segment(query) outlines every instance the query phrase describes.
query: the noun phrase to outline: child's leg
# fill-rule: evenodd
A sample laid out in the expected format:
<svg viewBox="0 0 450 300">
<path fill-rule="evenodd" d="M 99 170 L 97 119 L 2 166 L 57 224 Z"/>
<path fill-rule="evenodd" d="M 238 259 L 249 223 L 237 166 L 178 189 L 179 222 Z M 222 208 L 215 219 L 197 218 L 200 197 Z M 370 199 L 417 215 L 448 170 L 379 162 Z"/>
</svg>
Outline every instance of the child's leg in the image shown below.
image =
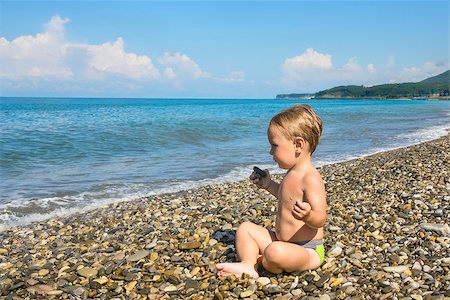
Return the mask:
<svg viewBox="0 0 450 300">
<path fill-rule="evenodd" d="M 282 272 L 283 270 L 289 272 L 311 270 L 320 266 L 320 258 L 314 249 L 310 249 L 293 243 L 277 241 L 273 241 L 265 250 L 263 254 L 262 264 L 265 269 L 272 273 L 278 274 Z"/>
<path fill-rule="evenodd" d="M 265 248 L 272 242 L 273 238 L 267 229 L 261 226 L 248 222 L 244 222 L 239 227 L 236 233 L 236 248 L 238 257 L 241 262 L 216 264 L 219 276 L 235 274 L 233 275 L 239 276 L 244 273 L 256 278 L 259 275 L 256 270 L 257 261 L 259 254 L 262 254 Z"/>
</svg>

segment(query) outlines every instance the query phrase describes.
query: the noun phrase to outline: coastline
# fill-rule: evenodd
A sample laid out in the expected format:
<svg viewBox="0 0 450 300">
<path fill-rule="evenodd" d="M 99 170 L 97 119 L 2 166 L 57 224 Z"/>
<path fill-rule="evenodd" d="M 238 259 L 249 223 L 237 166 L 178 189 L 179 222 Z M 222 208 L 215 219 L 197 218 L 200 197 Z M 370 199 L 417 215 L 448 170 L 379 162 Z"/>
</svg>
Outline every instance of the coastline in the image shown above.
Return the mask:
<svg viewBox="0 0 450 300">
<path fill-rule="evenodd" d="M 434 97 L 419 97 L 415 98 L 403 97 L 396 98 L 376 97 L 344 97 L 329 95 L 317 97 L 275 97 L 275 99 L 282 100 L 369 100 L 392 101 L 398 101 L 396 100 L 405 101 L 417 101 L 415 100 L 432 101 L 436 100 L 441 101 L 446 101 L 450 100 L 450 96 Z"/>
<path fill-rule="evenodd" d="M 450 256 L 450 230 L 447 216 L 450 209 L 450 176 L 449 165 L 450 141 L 448 135 L 439 139 L 322 167 L 320 171 L 326 183 L 328 206 L 328 218 L 326 226 L 326 262 L 319 269 L 309 272 L 275 275 L 265 272 L 259 274 L 264 278 L 256 282 L 247 278 L 218 279 L 215 274 L 214 263 L 235 260 L 233 230 L 246 219 L 267 226 L 272 226 L 276 200 L 266 192 L 257 190 L 248 181 L 211 185 L 176 193 L 157 195 L 130 202 L 120 202 L 92 211 L 54 218 L 23 227 L 9 228 L 0 233 L 0 295 L 8 297 L 18 296 L 23 298 L 41 296 L 65 299 L 70 297 L 101 299 L 128 296 L 134 299 L 159 298 L 236 298 L 244 296 L 273 298 L 284 295 L 288 297 L 322 296 L 332 299 L 348 296 L 367 295 L 382 299 L 415 295 L 439 299 L 450 296 Z"/>
</svg>

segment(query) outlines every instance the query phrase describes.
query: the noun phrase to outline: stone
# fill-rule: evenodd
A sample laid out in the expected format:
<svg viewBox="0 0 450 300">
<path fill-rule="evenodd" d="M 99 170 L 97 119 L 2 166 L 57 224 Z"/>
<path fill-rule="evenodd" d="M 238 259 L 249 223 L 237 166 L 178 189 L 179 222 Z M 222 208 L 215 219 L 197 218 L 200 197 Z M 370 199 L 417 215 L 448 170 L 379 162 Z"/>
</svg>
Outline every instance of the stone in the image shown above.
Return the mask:
<svg viewBox="0 0 450 300">
<path fill-rule="evenodd" d="M 314 282 L 314 283 L 318 288 L 322 288 L 324 284 L 325 283 L 329 281 L 330 277 L 328 274 L 324 273 L 319 279 L 318 281 Z"/>
<path fill-rule="evenodd" d="M 41 269 L 40 271 L 39 269 L 38 275 L 40 276 L 44 276 L 48 274 L 49 274 L 50 271 L 47 269 Z"/>
<path fill-rule="evenodd" d="M 242 298 L 246 298 L 249 297 L 254 294 L 257 288 L 257 286 L 255 285 L 250 285 L 246 290 L 240 293 L 240 297 Z"/>
<path fill-rule="evenodd" d="M 271 283 L 270 279 L 267 277 L 260 277 L 258 278 L 257 278 L 256 282 L 262 285 L 263 286 L 265 286 Z"/>
<path fill-rule="evenodd" d="M 422 266 L 421 265 L 417 260 L 413 265 L 412 268 L 414 270 L 422 271 L 420 270 L 422 270 Z"/>
<path fill-rule="evenodd" d="M 309 293 L 310 292 L 311 292 L 317 289 L 317 288 L 314 284 L 310 283 L 303 287 L 304 291 Z"/>
<path fill-rule="evenodd" d="M 192 277 L 196 276 L 199 272 L 200 271 L 200 267 L 196 266 L 198 267 L 193 267 L 195 268 L 191 270 L 190 274 Z"/>
<path fill-rule="evenodd" d="M 339 256 L 342 252 L 343 250 L 340 246 L 336 245 L 328 251 L 326 256 L 329 257 L 335 257 Z"/>
<path fill-rule="evenodd" d="M 129 293 L 131 291 L 134 289 L 137 283 L 137 281 L 132 281 L 128 282 L 128 284 L 124 285 L 125 290 Z"/>
<path fill-rule="evenodd" d="M 52 296 L 58 296 L 63 294 L 64 292 L 61 290 L 54 290 L 46 292 L 47 295 Z"/>
<path fill-rule="evenodd" d="M 128 256 L 127 259 L 128 261 L 133 262 L 138 261 L 146 257 L 150 254 L 150 251 L 146 250 L 141 250 L 132 255 Z"/>
<path fill-rule="evenodd" d="M 188 278 L 185 283 L 185 288 L 186 290 L 191 289 L 198 289 L 199 285 L 199 282 L 196 280 L 195 280 Z"/>
<path fill-rule="evenodd" d="M 97 269 L 86 267 L 84 267 L 79 269 L 78 268 L 77 272 L 79 275 L 85 277 L 85 278 L 94 277 L 96 276 L 98 272 Z"/>
<path fill-rule="evenodd" d="M 447 224 L 441 224 L 427 223 L 423 223 L 419 225 L 421 229 L 427 231 L 433 231 L 443 236 L 445 236 L 450 237 L 450 226 Z"/>
<path fill-rule="evenodd" d="M 92 280 L 102 285 L 106 284 L 108 281 L 109 281 L 107 277 L 102 277 L 100 278 L 99 278 Z"/>
<path fill-rule="evenodd" d="M 54 290 L 54 288 L 48 285 L 42 284 L 38 285 L 35 285 L 27 288 L 27 291 L 33 294 L 37 293 L 40 294 L 45 294 L 49 292 Z"/>
<path fill-rule="evenodd" d="M 32 286 L 37 284 L 40 282 L 36 280 L 31 278 L 32 279 L 29 279 L 26 281 L 28 285 Z"/>
<path fill-rule="evenodd" d="M 440 265 L 444 267 L 449 267 L 450 265 L 450 257 L 445 257 L 447 258 L 443 258 L 441 261 L 441 264 Z"/>
<path fill-rule="evenodd" d="M 178 290 L 179 289 L 175 286 L 173 285 L 169 285 L 164 288 L 164 292 L 173 292 Z"/>
<path fill-rule="evenodd" d="M 200 242 L 196 241 L 197 242 L 192 242 L 182 243 L 179 245 L 179 249 L 182 250 L 187 250 L 200 248 L 202 244 Z"/>
<path fill-rule="evenodd" d="M 402 265 L 404 266 L 393 266 L 383 267 L 383 270 L 387 272 L 400 273 L 401 273 L 405 272 L 409 270 L 409 268 L 410 267 Z"/>
</svg>

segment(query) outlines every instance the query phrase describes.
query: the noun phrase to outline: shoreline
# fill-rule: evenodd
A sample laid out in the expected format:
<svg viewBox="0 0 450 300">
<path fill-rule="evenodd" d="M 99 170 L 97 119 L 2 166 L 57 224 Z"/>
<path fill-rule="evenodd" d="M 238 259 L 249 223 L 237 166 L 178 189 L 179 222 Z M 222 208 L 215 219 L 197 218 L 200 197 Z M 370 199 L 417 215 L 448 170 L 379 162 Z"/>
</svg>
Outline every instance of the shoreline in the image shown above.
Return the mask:
<svg viewBox="0 0 450 300">
<path fill-rule="evenodd" d="M 175 193 L 182 193 L 186 191 L 200 188 L 211 185 L 231 183 L 236 183 L 242 181 L 246 181 L 247 177 L 245 176 L 241 179 L 229 180 L 229 173 L 226 180 L 224 177 L 219 177 L 209 180 L 204 179 L 194 183 L 193 182 L 191 187 L 182 187 L 172 189 L 172 188 L 167 191 L 152 193 L 147 196 L 137 196 L 129 197 L 113 200 L 110 202 L 104 203 L 99 205 L 95 204 L 86 208 L 70 207 L 64 208 L 64 211 L 59 213 L 52 212 L 44 215 L 38 215 L 30 221 L 24 222 L 20 220 L 13 223 L 9 222 L 5 224 L 0 223 L 0 233 L 10 228 L 15 228 L 28 227 L 41 222 L 44 222 L 50 219 L 66 217 L 73 214 L 82 214 L 94 210 L 100 209 L 117 203 L 138 201 L 143 198 L 150 197 L 157 195 L 163 195 Z M 429 142 L 446 136 L 441 134 L 437 137 L 429 137 L 421 141 L 412 141 L 411 144 L 405 145 L 399 145 L 382 149 L 374 149 L 371 151 L 362 152 L 360 155 L 350 156 L 344 159 L 328 162 L 318 162 L 315 167 L 319 169 L 325 166 L 344 163 L 352 160 L 359 159 L 385 152 L 393 151 L 407 147 Z M 449 134 L 450 130 L 446 125 L 444 130 Z M 278 173 L 273 173 L 273 175 L 279 175 L 284 173 L 283 171 Z M 181 186 L 184 184 L 180 183 Z"/>
<path fill-rule="evenodd" d="M 450 209 L 449 135 L 438 139 L 325 166 L 319 168 L 326 184 L 328 205 L 325 244 L 327 256 L 324 265 L 311 272 L 275 275 L 265 272 L 259 274 L 264 278 L 257 282 L 249 279 L 219 279 L 215 276 L 214 263 L 235 260 L 233 230 L 246 219 L 267 226 L 272 226 L 276 200 L 265 192 L 257 190 L 247 181 L 214 184 L 175 193 L 156 195 L 132 201 L 115 203 L 95 210 L 53 218 L 21 227 L 10 227 L 0 232 L 0 295 L 9 297 L 18 296 L 23 298 L 41 296 L 65 299 L 72 297 L 102 299 L 126 296 L 137 299 L 158 298 L 237 298 L 241 296 L 273 298 L 284 295 L 289 298 L 326 295 L 331 299 L 347 296 L 366 295 L 386 299 L 414 295 L 442 298 L 450 296 L 450 256 L 450 232 L 447 215 Z"/>
</svg>

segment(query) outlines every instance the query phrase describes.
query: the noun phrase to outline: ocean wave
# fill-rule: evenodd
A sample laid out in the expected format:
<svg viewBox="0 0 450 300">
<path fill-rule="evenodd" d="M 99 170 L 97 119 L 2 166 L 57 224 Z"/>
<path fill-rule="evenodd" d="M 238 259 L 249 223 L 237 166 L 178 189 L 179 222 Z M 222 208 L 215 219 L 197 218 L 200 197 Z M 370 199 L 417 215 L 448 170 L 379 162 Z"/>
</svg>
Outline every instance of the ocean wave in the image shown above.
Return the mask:
<svg viewBox="0 0 450 300">
<path fill-rule="evenodd" d="M 389 146 L 379 147 L 375 147 L 361 151 L 355 154 L 345 154 L 337 155 L 331 158 L 320 159 L 315 162 L 315 165 L 318 167 L 331 164 L 344 162 L 359 158 L 368 156 L 383 152 L 389 151 L 437 139 L 448 135 L 450 131 L 450 123 L 442 125 L 434 126 L 427 128 L 422 128 L 413 132 L 407 133 L 403 133 L 392 137 Z"/>
<path fill-rule="evenodd" d="M 167 182 L 158 187 L 141 184 L 132 184 L 125 186 L 109 186 L 104 189 L 99 189 L 95 192 L 85 192 L 75 195 L 60 197 L 50 197 L 38 199 L 16 199 L 0 205 L 0 231 L 4 230 L 10 227 L 28 225 L 34 222 L 40 222 L 55 217 L 76 213 L 88 211 L 106 206 L 107 205 L 127 201 L 132 201 L 155 195 L 178 192 L 197 188 L 213 184 L 220 184 L 230 182 L 234 182 L 247 179 L 252 171 L 253 165 L 249 165 L 232 169 L 221 176 L 195 181 L 194 180 Z M 268 169 L 272 173 L 279 173 L 282 171 L 272 165 L 262 164 L 259 168 Z"/>
</svg>

